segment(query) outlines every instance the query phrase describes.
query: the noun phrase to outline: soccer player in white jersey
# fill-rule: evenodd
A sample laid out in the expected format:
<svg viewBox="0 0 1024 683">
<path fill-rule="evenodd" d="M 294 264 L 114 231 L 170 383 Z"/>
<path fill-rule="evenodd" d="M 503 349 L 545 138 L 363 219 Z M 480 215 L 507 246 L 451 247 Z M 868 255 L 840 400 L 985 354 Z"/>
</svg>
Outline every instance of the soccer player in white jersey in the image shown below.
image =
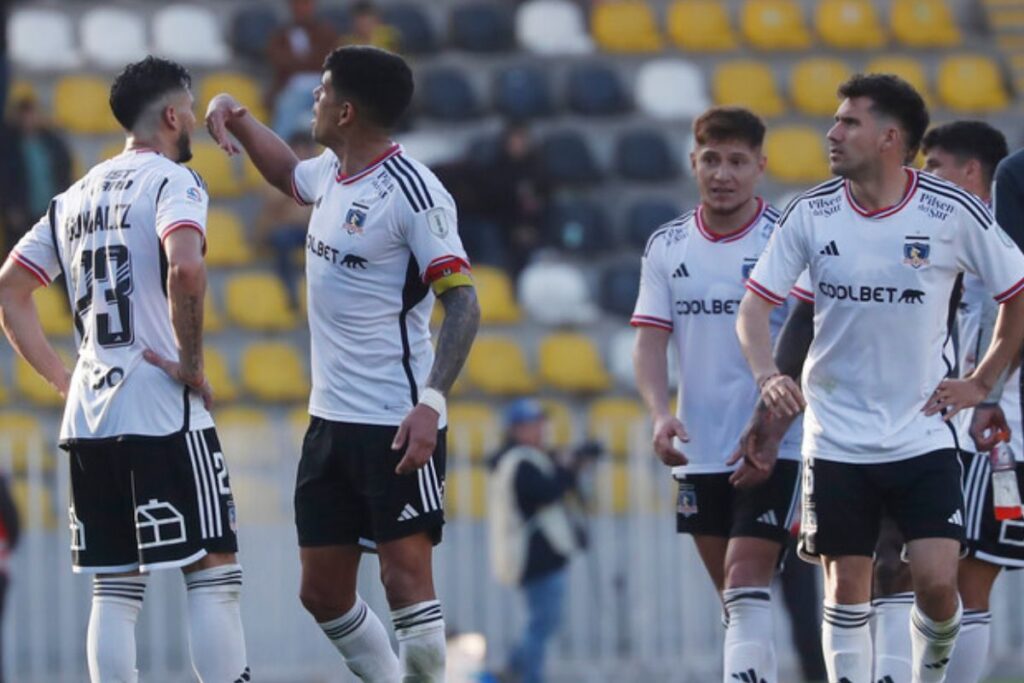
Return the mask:
<svg viewBox="0 0 1024 683">
<path fill-rule="evenodd" d="M 768 240 L 779 214 L 754 192 L 767 162 L 761 150 L 766 127 L 758 117 L 743 108 L 711 108 L 693 123 L 696 146 L 690 158 L 702 201 L 698 207 L 653 232 L 644 252 L 639 296 L 631 322 L 637 329 L 634 356 L 638 389 L 652 414 L 654 450 L 678 481 L 677 531 L 691 534 L 708 573 L 723 602 L 727 621 L 723 681 L 777 682 L 770 584 L 785 547 L 796 506 L 800 455 L 798 438 L 783 444 L 774 471 L 763 471 L 735 458 L 740 434 L 759 396 L 733 331 L 745 281 Z M 668 407 L 666 348 L 673 337 L 680 370 L 677 416 Z"/>
<path fill-rule="evenodd" d="M 443 518 L 445 447 L 445 397 L 464 362 L 479 324 L 479 308 L 457 227 L 454 201 L 431 171 L 406 155 L 390 136 L 414 93 L 411 70 L 401 57 L 379 49 L 357 46 L 336 49 L 327 57 L 313 112 L 313 138 L 327 149 L 317 158 L 300 162 L 289 147 L 227 94 L 218 95 L 208 106 L 207 123 L 213 137 L 229 154 L 239 151 L 230 137 L 235 137 L 270 184 L 313 208 L 307 240 L 306 261 L 312 365 L 311 423 L 304 441 L 294 497 L 302 568 L 301 600 L 356 675 L 367 681 L 419 683 L 444 680 L 445 627 L 432 579 L 432 546 L 440 541 Z M 400 651 L 396 660 L 382 624 L 355 591 L 361 553 L 368 546 L 376 548 Z M 446 309 L 434 353 L 428 322 L 435 294 Z"/>
<path fill-rule="evenodd" d="M 956 186 L 903 166 L 906 153 L 919 145 L 929 120 L 924 103 L 911 86 L 893 75 L 857 75 L 838 88 L 842 101 L 828 135 L 831 170 L 840 177 L 799 195 L 784 212 L 772 239 L 750 278 L 737 323 L 740 342 L 769 409 L 783 416 L 795 415 L 805 404 L 799 385 L 777 370 L 771 354 L 769 314 L 807 268 L 815 298 L 815 331 L 802 379 L 808 402 L 804 425 L 804 502 L 801 550 L 820 559 L 827 580 L 823 648 L 831 681 L 871 681 L 872 651 L 870 630 L 871 558 L 883 509 L 893 518 L 906 540 L 916 599 L 911 614 L 914 683 L 943 681 L 963 613 L 955 584 L 964 516 L 955 430 L 947 423 L 958 411 L 980 403 L 1017 351 L 1024 333 L 1024 298 L 1014 296 L 1024 288 L 1024 255 L 999 227 L 981 201 Z M 1002 307 L 990 348 L 969 380 L 944 379 L 954 366 L 947 353 L 950 299 L 960 272 L 977 274 Z"/>
<path fill-rule="evenodd" d="M 187 587 L 189 644 L 196 674 L 203 683 L 250 681 L 239 609 L 242 573 L 236 558 L 235 510 L 225 463 L 210 414 L 211 390 L 204 376 L 202 348 L 203 301 L 206 279 L 203 257 L 208 199 L 202 179 L 182 164 L 191 158 L 190 141 L 195 125 L 189 73 L 177 63 L 151 57 L 127 66 L 112 84 L 109 104 L 128 136 L 123 153 L 95 166 L 84 177 L 51 201 L 49 210 L 16 245 L 0 271 L 0 319 L 15 350 L 66 399 L 59 442 L 70 455 L 73 571 L 96 574 L 87 642 L 88 667 L 93 683 L 137 681 L 135 627 L 150 570 L 181 567 Z M 30 292 L 49 283 L 62 274 L 74 317 L 79 360 L 70 372 L 43 335 Z"/>
</svg>

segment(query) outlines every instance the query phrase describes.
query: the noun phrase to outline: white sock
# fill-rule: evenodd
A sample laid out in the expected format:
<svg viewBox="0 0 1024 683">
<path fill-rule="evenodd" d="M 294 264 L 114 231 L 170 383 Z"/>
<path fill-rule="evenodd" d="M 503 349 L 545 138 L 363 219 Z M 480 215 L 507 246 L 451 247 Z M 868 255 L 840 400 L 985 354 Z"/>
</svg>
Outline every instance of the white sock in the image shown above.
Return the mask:
<svg viewBox="0 0 1024 683">
<path fill-rule="evenodd" d="M 87 657 L 90 676 L 93 683 L 133 683 L 137 682 L 135 628 L 142 605 L 147 581 L 146 576 L 112 577 L 97 577 L 93 581 L 92 607 L 87 634 Z"/>
<path fill-rule="evenodd" d="M 991 612 L 982 610 L 964 610 L 961 625 L 961 629 L 951 656 L 946 675 L 946 683 L 979 683 L 986 674 L 991 626 Z"/>
<path fill-rule="evenodd" d="M 871 611 L 871 603 L 847 604 L 832 604 L 825 602 L 823 611 L 822 640 L 823 653 L 829 680 L 840 683 L 845 679 L 849 683 L 862 683 L 871 681 L 872 658 L 872 642 L 869 622 Z"/>
<path fill-rule="evenodd" d="M 244 683 L 251 680 L 240 613 L 240 596 L 242 581 L 242 570 L 239 564 L 229 564 L 200 570 L 186 574 L 189 648 L 195 672 L 201 683 Z"/>
<path fill-rule="evenodd" d="M 402 676 L 401 683 L 442 683 L 445 679 L 445 657 L 446 651 L 445 628 L 440 602 L 436 600 L 429 600 L 392 611 L 391 615 L 397 639 L 399 643 L 399 658 Z"/>
<path fill-rule="evenodd" d="M 914 598 L 913 592 L 893 594 L 873 600 L 873 617 L 874 671 L 872 681 L 876 683 L 892 683 L 909 682 L 912 674 L 911 656 L 912 648 L 908 625 Z"/>
<path fill-rule="evenodd" d="M 958 635 L 962 614 L 962 606 L 958 596 L 956 612 L 950 619 L 940 622 L 936 622 L 920 611 L 916 604 L 912 607 L 910 625 L 913 650 L 913 683 L 942 683 L 945 679 L 946 669 Z"/>
<path fill-rule="evenodd" d="M 777 672 L 774 667 L 774 646 L 771 592 L 767 587 L 730 588 L 723 591 L 723 603 L 728 615 L 728 627 L 726 632 L 724 648 L 724 682 L 729 683 L 739 681 L 755 683 L 777 683 Z"/>
<path fill-rule="evenodd" d="M 361 680 L 370 683 L 396 683 L 400 677 L 398 660 L 391 647 L 385 627 L 377 616 L 357 594 L 355 605 L 347 613 L 331 621 L 319 623 L 320 627 L 343 657 L 349 669 Z"/>
</svg>

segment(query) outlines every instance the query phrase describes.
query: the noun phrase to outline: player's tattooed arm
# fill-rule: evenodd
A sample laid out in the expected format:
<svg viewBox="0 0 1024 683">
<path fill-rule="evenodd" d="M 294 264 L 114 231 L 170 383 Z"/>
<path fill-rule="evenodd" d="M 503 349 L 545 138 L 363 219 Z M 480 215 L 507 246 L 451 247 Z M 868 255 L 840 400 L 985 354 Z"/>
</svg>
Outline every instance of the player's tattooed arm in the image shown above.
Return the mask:
<svg viewBox="0 0 1024 683">
<path fill-rule="evenodd" d="M 469 286 L 460 286 L 448 289 L 439 297 L 445 313 L 444 320 L 438 333 L 437 348 L 433 366 L 427 380 L 427 385 L 447 395 L 455 381 L 467 358 L 478 329 L 480 320 L 480 308 L 475 289 Z"/>
</svg>

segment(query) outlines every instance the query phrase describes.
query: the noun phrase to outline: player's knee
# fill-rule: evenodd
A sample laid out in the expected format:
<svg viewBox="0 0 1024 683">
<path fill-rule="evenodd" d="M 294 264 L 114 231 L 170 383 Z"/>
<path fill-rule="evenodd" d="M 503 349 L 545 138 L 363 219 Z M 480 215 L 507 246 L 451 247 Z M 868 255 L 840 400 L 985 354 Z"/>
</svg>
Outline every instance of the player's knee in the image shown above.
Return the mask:
<svg viewBox="0 0 1024 683">
<path fill-rule="evenodd" d="M 752 558 L 728 563 L 725 572 L 725 588 L 761 587 L 769 585 L 774 571 L 774 563 L 772 558 Z"/>
<path fill-rule="evenodd" d="M 957 602 L 959 598 L 957 588 L 954 582 L 936 579 L 917 580 L 915 587 L 915 598 L 922 611 L 931 618 L 938 619 L 948 618 L 949 614 L 955 611 Z"/>
<path fill-rule="evenodd" d="M 354 606 L 356 599 L 355 593 L 346 591 L 328 581 L 324 582 L 309 579 L 304 576 L 300 589 L 299 595 L 300 601 L 304 608 L 319 622 L 329 621 L 346 613 Z"/>
</svg>

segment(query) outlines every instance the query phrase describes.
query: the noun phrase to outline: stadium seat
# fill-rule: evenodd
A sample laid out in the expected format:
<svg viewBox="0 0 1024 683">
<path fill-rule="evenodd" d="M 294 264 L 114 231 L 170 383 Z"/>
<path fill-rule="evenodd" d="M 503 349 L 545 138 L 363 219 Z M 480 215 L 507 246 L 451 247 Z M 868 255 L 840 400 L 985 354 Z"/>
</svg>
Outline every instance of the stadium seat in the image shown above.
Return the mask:
<svg viewBox="0 0 1024 683">
<path fill-rule="evenodd" d="M 245 348 L 241 357 L 241 374 L 243 387 L 246 392 L 257 399 L 270 402 L 300 401 L 308 397 L 309 389 L 306 364 L 290 344 L 275 342 L 256 342 Z"/>
<path fill-rule="evenodd" d="M 641 404 L 634 399 L 620 398 L 598 398 L 589 404 L 587 414 L 587 429 L 588 437 L 600 441 L 611 454 L 619 458 L 625 458 L 629 452 L 637 430 L 643 430 L 646 437 L 646 414 Z"/>
<path fill-rule="evenodd" d="M 805 24 L 801 6 L 794 0 L 746 0 L 742 7 L 740 17 L 740 29 L 746 43 L 755 48 L 766 50 L 799 50 L 808 48 L 811 44 L 811 38 Z"/>
<path fill-rule="evenodd" d="M 214 11 L 200 5 L 186 4 L 172 4 L 161 7 L 154 15 L 152 24 L 153 36 L 153 52 L 187 65 L 215 67 L 225 64 L 230 56 L 223 37 L 225 32 L 219 24 L 218 18 Z"/>
<path fill-rule="evenodd" d="M 668 33 L 675 45 L 682 50 L 697 52 L 712 52 L 732 50 L 736 47 L 736 38 L 730 23 L 727 5 L 717 0 L 676 0 L 668 7 L 667 26 Z"/>
<path fill-rule="evenodd" d="M 826 143 L 823 131 L 810 126 L 792 125 L 772 128 L 767 133 L 765 143 L 765 154 L 768 160 L 767 170 L 777 181 L 791 183 L 812 183 L 825 180 L 830 174 L 826 152 Z"/>
<path fill-rule="evenodd" d="M 601 510 L 616 515 L 623 515 L 629 512 L 631 506 L 630 485 L 630 479 L 628 467 L 625 463 L 613 462 L 599 468 L 598 489 L 601 493 L 599 497 Z"/>
<path fill-rule="evenodd" d="M 839 104 L 837 88 L 852 75 L 848 65 L 839 59 L 826 57 L 815 57 L 802 59 L 792 68 L 790 89 L 792 102 L 800 112 L 813 116 L 833 116 Z"/>
<path fill-rule="evenodd" d="M 611 314 L 627 318 L 631 315 L 634 309 L 639 291 L 640 267 L 638 260 L 631 255 L 629 261 L 619 261 L 608 264 L 603 270 L 600 281 L 600 290 L 599 302 L 602 309 Z"/>
<path fill-rule="evenodd" d="M 763 61 L 747 60 L 735 60 L 720 64 L 715 71 L 712 86 L 715 105 L 739 106 L 747 108 L 761 116 L 768 117 L 778 116 L 784 113 L 785 107 L 777 86 L 775 74 L 770 64 Z"/>
<path fill-rule="evenodd" d="M 539 401 L 543 408 L 546 420 L 545 433 L 548 445 L 553 448 L 567 448 L 576 442 L 574 422 L 572 411 L 569 405 L 562 401 L 554 399 L 540 399 Z"/>
<path fill-rule="evenodd" d="M 213 346 L 208 345 L 204 346 L 204 363 L 206 375 L 213 389 L 215 398 L 218 402 L 225 401 L 231 402 L 238 398 L 238 388 L 232 376 L 226 359 L 219 349 Z M 219 425 L 222 416 L 219 410 L 216 418 Z"/>
<path fill-rule="evenodd" d="M 658 129 L 638 129 L 621 133 L 616 143 L 614 168 L 621 177 L 630 180 L 654 182 L 672 180 L 678 176 L 680 169 L 669 142 Z"/>
<path fill-rule="evenodd" d="M 450 15 L 450 39 L 454 47 L 473 52 L 499 52 L 511 50 L 515 44 L 511 10 L 503 5 L 490 2 L 474 2 L 454 7 Z"/>
<path fill-rule="evenodd" d="M 11 479 L 11 496 L 22 517 L 22 531 L 54 530 L 57 526 L 57 520 L 53 498 L 49 485 L 43 482 L 30 481 L 24 477 L 16 476 Z"/>
<path fill-rule="evenodd" d="M 400 48 L 403 53 L 413 55 L 421 55 L 437 51 L 439 42 L 435 29 L 426 13 L 418 3 L 411 2 L 399 4 L 381 6 L 381 14 L 384 22 L 397 30 L 400 37 Z"/>
<path fill-rule="evenodd" d="M 598 310 L 592 301 L 589 284 L 582 270 L 575 265 L 553 261 L 539 261 L 531 264 L 524 269 L 518 281 L 519 300 L 530 319 L 538 323 L 549 325 L 591 324 L 598 316 Z"/>
<path fill-rule="evenodd" d="M 644 63 L 639 69 L 636 75 L 635 97 L 638 109 L 650 117 L 660 120 L 676 121 L 695 118 L 710 106 L 706 90 L 705 80 L 701 69 L 692 63 L 681 59 L 667 58 L 652 60 Z"/>
<path fill-rule="evenodd" d="M 64 400 L 57 391 L 32 368 L 25 360 L 18 356 L 14 362 L 14 383 L 20 395 L 36 406 L 46 408 L 63 408 Z M 74 367 L 74 361 L 69 354 L 62 349 L 57 349 L 58 354 L 69 369 Z"/>
<path fill-rule="evenodd" d="M 510 324 L 519 322 L 521 318 L 521 312 L 516 302 L 511 281 L 506 273 L 498 268 L 480 265 L 474 267 L 472 273 L 481 309 L 481 321 L 485 324 Z"/>
<path fill-rule="evenodd" d="M 550 205 L 544 219 L 544 234 L 552 244 L 565 252 L 586 255 L 594 255 L 613 247 L 613 240 L 609 231 L 607 215 L 601 205 L 592 200 L 582 198 L 559 200 Z"/>
<path fill-rule="evenodd" d="M 610 379 L 602 363 L 600 355 L 592 339 L 587 335 L 576 333 L 552 333 L 541 340 L 539 348 L 539 371 L 542 381 L 548 386 L 557 390 L 576 393 L 588 393 L 604 391 L 610 387 Z"/>
<path fill-rule="evenodd" d="M 815 18 L 816 30 L 823 43 L 837 49 L 877 49 L 886 43 L 886 33 L 880 23 L 872 0 L 822 0 L 816 4 Z"/>
<path fill-rule="evenodd" d="M 939 97 L 945 106 L 957 112 L 968 113 L 982 113 L 999 111 L 1005 108 L 1010 101 L 999 66 L 991 57 L 980 55 L 959 54 L 947 57 L 940 63 L 937 79 L 937 88 Z"/>
<path fill-rule="evenodd" d="M 571 0 L 529 0 L 520 5 L 515 18 L 515 30 L 517 43 L 528 52 L 548 56 L 589 54 L 595 49 L 589 34 L 584 15 L 580 7 Z"/>
<path fill-rule="evenodd" d="M 101 134 L 122 132 L 120 125 L 114 117 L 109 106 L 109 83 L 98 77 L 84 74 L 63 76 L 57 80 L 53 93 L 53 114 L 55 123 L 69 133 L 86 134 Z"/>
<path fill-rule="evenodd" d="M 187 164 L 201 176 L 207 187 L 208 192 L 211 198 L 224 199 L 237 197 L 243 193 L 244 187 L 236 176 L 234 165 L 230 157 L 214 143 L 194 140 L 192 144 L 193 157 Z"/>
<path fill-rule="evenodd" d="M 630 110 L 631 102 L 618 73 L 611 65 L 603 62 L 589 62 L 572 67 L 569 72 L 565 92 L 568 108 L 573 112 L 587 116 L 604 116 L 620 114 Z"/>
<path fill-rule="evenodd" d="M 522 348 L 515 338 L 507 335 L 483 335 L 476 338 L 466 363 L 465 371 L 467 380 L 475 387 L 489 395 L 500 396 L 517 396 L 532 393 L 537 390 L 537 383 L 529 368 Z"/>
<path fill-rule="evenodd" d="M 650 236 L 657 228 L 666 223 L 673 220 L 681 214 L 681 210 L 675 201 L 655 197 L 647 199 L 640 199 L 633 203 L 627 211 L 625 219 L 625 230 L 627 243 L 636 248 L 641 249 L 645 247 Z"/>
<path fill-rule="evenodd" d="M 0 471 L 6 474 L 23 475 L 33 467 L 42 472 L 49 472 L 53 470 L 54 464 L 52 437 L 48 439 L 37 416 L 25 412 L 3 411 L 0 414 L 0 454 L 9 454 L 11 459 L 9 472 L 6 471 L 5 463 L 0 460 Z"/>
<path fill-rule="evenodd" d="M 250 525 L 254 528 L 260 528 L 256 525 L 276 525 L 287 524 L 292 518 L 291 496 L 285 497 L 280 482 L 274 475 L 261 471 L 251 471 L 245 468 L 239 468 L 239 471 L 231 471 L 230 482 L 237 509 L 236 513 L 243 525 Z M 231 466 L 229 453 L 229 468 Z"/>
<path fill-rule="evenodd" d="M 893 0 L 891 6 L 890 25 L 894 37 L 906 46 L 917 48 L 948 48 L 961 44 L 961 35 L 949 6 L 946 0 Z"/>
<path fill-rule="evenodd" d="M 931 99 L 931 92 L 923 63 L 913 56 L 900 54 L 880 55 L 871 60 L 865 68 L 865 73 L 887 73 L 896 75 L 905 80 L 919 92 L 928 104 Z"/>
<path fill-rule="evenodd" d="M 204 332 L 211 333 L 216 333 L 224 330 L 224 322 L 218 306 L 216 304 L 213 297 L 212 288 L 208 287 L 205 294 L 204 301 Z"/>
<path fill-rule="evenodd" d="M 633 351 L 637 332 L 635 328 L 627 326 L 617 331 L 611 336 L 606 357 L 606 363 L 610 373 L 619 387 L 631 391 L 636 388 L 633 360 Z"/>
<path fill-rule="evenodd" d="M 498 71 L 494 79 L 493 92 L 494 107 L 497 112 L 510 119 L 522 120 L 551 115 L 554 109 L 550 86 L 546 70 L 537 65 L 513 65 Z"/>
<path fill-rule="evenodd" d="M 261 85 L 253 78 L 239 72 L 227 71 L 217 71 L 207 75 L 200 81 L 196 104 L 198 111 L 205 111 L 207 106 L 214 96 L 223 92 L 227 92 L 235 96 L 238 101 L 244 103 L 249 112 L 259 120 L 265 123 L 269 123 L 270 119 L 263 105 L 263 94 Z"/>
<path fill-rule="evenodd" d="M 250 240 L 237 214 L 229 210 L 218 207 L 211 207 L 208 212 L 207 225 L 207 253 L 206 258 L 208 265 L 215 267 L 236 266 L 250 265 L 254 259 Z"/>
<path fill-rule="evenodd" d="M 81 65 L 82 59 L 75 45 L 74 32 L 71 15 L 58 9 L 22 7 L 12 12 L 7 27 L 7 35 L 9 54 L 13 61 L 29 69 L 48 70 L 73 70 Z"/>
<path fill-rule="evenodd" d="M 253 60 L 265 61 L 267 48 L 273 34 L 279 25 L 280 20 L 273 7 L 265 4 L 247 4 L 239 7 L 231 20 L 230 39 L 231 45 L 237 55 Z"/>
<path fill-rule="evenodd" d="M 486 519 L 488 511 L 487 474 L 483 466 L 458 466 L 449 471 L 445 479 L 445 511 L 453 518 Z"/>
<path fill-rule="evenodd" d="M 277 426 L 270 420 L 266 411 L 255 407 L 232 406 L 218 409 L 215 416 L 218 434 L 230 467 L 240 462 L 247 466 L 263 464 L 272 465 L 280 462 L 283 454 L 279 450 L 278 445 L 282 440 L 278 435 Z M 301 433 L 299 440 L 295 442 L 297 451 L 301 440 Z M 217 399 L 217 390 L 214 384 L 215 400 Z"/>
<path fill-rule="evenodd" d="M 499 446 L 502 438 L 500 421 L 488 404 L 464 401 L 453 401 L 448 406 L 448 440 L 449 452 L 459 457 L 475 460 L 482 460 Z"/>
<path fill-rule="evenodd" d="M 70 311 L 68 298 L 63 279 L 49 286 L 37 288 L 34 292 L 34 299 L 43 331 L 49 336 L 64 337 L 72 334 L 74 330 L 74 325 Z"/>
<path fill-rule="evenodd" d="M 224 292 L 225 305 L 228 318 L 235 324 L 245 329 L 263 331 L 280 331 L 293 329 L 296 324 L 296 315 L 288 306 L 287 295 L 278 277 L 264 273 L 254 272 L 235 275 L 226 281 Z"/>
<path fill-rule="evenodd" d="M 136 61 L 145 57 L 148 51 L 145 26 L 142 18 L 138 13 L 119 8 L 102 6 L 87 11 L 81 18 L 79 24 L 79 33 L 84 57 L 100 68 L 122 68 L 127 63 Z"/>
<path fill-rule="evenodd" d="M 616 53 L 647 53 L 659 51 L 663 48 L 664 42 L 658 28 L 656 17 L 651 6 L 644 0 L 615 0 L 596 3 L 592 5 L 591 27 L 594 39 L 600 48 L 607 52 Z"/>
<path fill-rule="evenodd" d="M 475 118 L 481 113 L 477 96 L 466 74 L 458 67 L 436 67 L 420 76 L 420 109 L 425 116 L 445 121 L 463 121 Z"/>
<path fill-rule="evenodd" d="M 602 176 L 586 140 L 579 132 L 572 130 L 550 132 L 539 145 L 541 164 L 546 176 L 551 182 L 566 185 L 581 185 L 599 181 Z"/>
</svg>

